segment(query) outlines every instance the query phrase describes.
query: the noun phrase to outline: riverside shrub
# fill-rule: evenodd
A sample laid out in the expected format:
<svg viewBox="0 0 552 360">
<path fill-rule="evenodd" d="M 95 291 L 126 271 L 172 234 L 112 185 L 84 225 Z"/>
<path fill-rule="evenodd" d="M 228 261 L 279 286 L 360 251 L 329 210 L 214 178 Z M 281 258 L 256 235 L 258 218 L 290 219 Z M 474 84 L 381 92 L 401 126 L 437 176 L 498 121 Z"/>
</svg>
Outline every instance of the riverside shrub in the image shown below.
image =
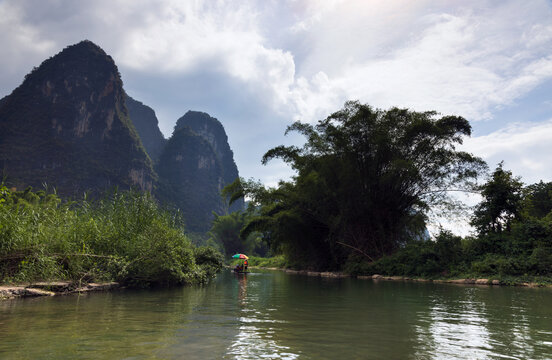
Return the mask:
<svg viewBox="0 0 552 360">
<path fill-rule="evenodd" d="M 181 220 L 170 212 L 162 210 L 150 195 L 133 191 L 114 192 L 99 200 L 91 201 L 85 198 L 79 201 L 62 203 L 57 196 L 43 192 L 33 192 L 29 189 L 23 192 L 12 192 L 2 186 L 0 193 L 0 282 L 25 282 L 45 280 L 99 281 L 115 280 L 133 286 L 170 285 L 205 281 L 221 268 L 221 262 L 216 260 L 216 250 L 201 250 L 212 255 L 202 258 L 201 263 L 197 263 L 195 249 L 184 233 Z"/>
</svg>

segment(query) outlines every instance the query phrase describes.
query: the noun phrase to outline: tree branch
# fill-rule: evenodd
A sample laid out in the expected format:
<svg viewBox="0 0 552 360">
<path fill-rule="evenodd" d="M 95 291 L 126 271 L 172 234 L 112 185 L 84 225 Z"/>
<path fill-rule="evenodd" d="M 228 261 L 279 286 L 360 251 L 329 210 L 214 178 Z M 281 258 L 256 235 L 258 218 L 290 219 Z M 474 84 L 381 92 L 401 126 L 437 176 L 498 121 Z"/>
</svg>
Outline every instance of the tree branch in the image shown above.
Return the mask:
<svg viewBox="0 0 552 360">
<path fill-rule="evenodd" d="M 421 192 L 417 195 L 421 196 L 434 193 L 443 192 L 460 192 L 476 194 L 480 194 L 482 192 L 478 191 L 461 189 L 436 189 L 438 190 L 434 190 L 423 192 Z"/>
<path fill-rule="evenodd" d="M 375 260 L 363 251 L 359 249 L 348 244 L 342 242 L 336 241 L 336 243 L 350 248 L 360 253 L 369 259 L 373 262 L 375 261 Z"/>
</svg>

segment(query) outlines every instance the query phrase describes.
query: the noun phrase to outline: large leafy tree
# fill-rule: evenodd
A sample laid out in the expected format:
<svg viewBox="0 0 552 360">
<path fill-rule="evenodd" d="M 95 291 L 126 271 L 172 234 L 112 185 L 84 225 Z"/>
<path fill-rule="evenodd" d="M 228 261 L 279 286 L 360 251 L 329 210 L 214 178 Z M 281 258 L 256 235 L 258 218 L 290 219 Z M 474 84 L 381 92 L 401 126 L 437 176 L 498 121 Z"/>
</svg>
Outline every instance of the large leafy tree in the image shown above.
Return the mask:
<svg viewBox="0 0 552 360">
<path fill-rule="evenodd" d="M 288 127 L 286 132 L 295 131 L 306 136 L 306 142 L 302 147 L 290 146 L 278 146 L 268 151 L 262 159 L 265 164 L 272 159 L 279 158 L 289 164 L 298 173 L 291 182 L 281 182 L 276 189 L 265 189 L 251 182 L 244 182 L 233 190 L 235 195 L 245 194 L 262 206 L 260 214 L 242 231 L 263 230 L 274 246 L 281 248 L 292 261 L 301 262 L 306 267 L 337 268 L 353 254 L 372 260 L 392 252 L 425 229 L 426 214 L 430 207 L 445 204 L 449 201 L 449 192 L 455 190 L 473 190 L 478 174 L 487 167 L 482 160 L 455 148 L 472 131 L 468 121 L 458 116 L 439 117 L 436 112 L 418 112 L 395 108 L 385 111 L 356 102 L 347 102 L 344 108 L 314 125 L 297 122 Z"/>
<path fill-rule="evenodd" d="M 522 201 L 522 194 L 523 184 L 519 178 L 513 176 L 512 171 L 504 170 L 502 161 L 497 167 L 486 183 L 480 187 L 481 194 L 483 198 L 474 211 L 474 215 L 471 223 L 477 230 L 480 234 L 484 235 L 490 233 L 500 233 L 504 230 L 509 230 L 511 225 L 512 221 L 520 217 Z"/>
</svg>

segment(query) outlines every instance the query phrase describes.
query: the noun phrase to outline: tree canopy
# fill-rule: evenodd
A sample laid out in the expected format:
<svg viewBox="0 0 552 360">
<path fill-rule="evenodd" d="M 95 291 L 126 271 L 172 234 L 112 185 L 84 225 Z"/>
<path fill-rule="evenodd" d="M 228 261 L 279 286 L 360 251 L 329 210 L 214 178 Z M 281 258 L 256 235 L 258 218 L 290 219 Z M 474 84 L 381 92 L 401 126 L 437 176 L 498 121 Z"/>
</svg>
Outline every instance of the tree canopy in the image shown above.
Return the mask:
<svg viewBox="0 0 552 360">
<path fill-rule="evenodd" d="M 503 170 L 503 164 L 501 161 L 486 183 L 480 187 L 481 193 L 483 200 L 476 207 L 471 223 L 477 230 L 481 234 L 486 234 L 491 232 L 500 233 L 504 229 L 509 229 L 512 221 L 520 216 L 523 183 L 518 178 L 513 176 L 511 171 Z"/>
<path fill-rule="evenodd" d="M 297 131 L 307 139 L 303 146 L 279 146 L 269 150 L 263 157 L 264 164 L 275 158 L 280 158 L 291 166 L 297 174 L 291 181 L 281 182 L 275 189 L 267 189 L 251 181 L 243 181 L 230 187 L 235 197 L 246 194 L 260 210 L 243 229 L 242 236 L 251 231 L 261 231 L 272 246 L 284 252 L 293 263 L 312 268 L 339 268 L 349 257 L 359 256 L 372 260 L 394 251 L 410 239 L 419 237 L 425 230 L 426 215 L 430 207 L 446 204 L 450 198 L 449 192 L 455 190 L 475 190 L 477 175 L 487 167 L 481 159 L 455 148 L 472 132 L 468 121 L 458 116 L 439 116 L 435 111 L 419 112 L 396 108 L 385 111 L 356 102 L 347 102 L 344 108 L 314 125 L 295 121 L 285 132 Z"/>
<path fill-rule="evenodd" d="M 248 212 L 236 211 L 229 214 L 222 215 L 214 214 L 214 218 L 211 229 L 208 234 L 213 242 L 220 244 L 227 258 L 236 253 L 244 253 L 255 256 L 265 256 L 268 250 L 258 233 L 250 233 L 243 241 L 240 237 L 240 232 L 250 215 Z"/>
</svg>

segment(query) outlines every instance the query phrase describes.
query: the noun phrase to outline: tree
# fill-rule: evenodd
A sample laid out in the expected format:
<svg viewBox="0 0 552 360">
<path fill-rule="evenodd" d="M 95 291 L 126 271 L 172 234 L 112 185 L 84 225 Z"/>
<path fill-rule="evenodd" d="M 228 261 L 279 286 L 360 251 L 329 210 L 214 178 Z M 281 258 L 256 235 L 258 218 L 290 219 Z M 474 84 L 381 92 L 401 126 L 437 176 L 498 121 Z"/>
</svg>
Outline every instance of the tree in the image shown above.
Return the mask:
<svg viewBox="0 0 552 360">
<path fill-rule="evenodd" d="M 538 183 L 527 186 L 524 190 L 524 207 L 526 211 L 526 215 L 535 217 L 540 218 L 544 217 L 549 214 L 552 210 L 552 182 L 544 183 L 542 180 Z"/>
<path fill-rule="evenodd" d="M 245 212 L 236 211 L 225 215 L 220 215 L 214 214 L 215 218 L 213 221 L 211 229 L 209 232 L 209 237 L 217 243 L 221 244 L 227 257 L 237 253 L 245 253 L 251 255 L 266 255 L 268 249 L 262 237 L 257 233 L 253 232 L 249 234 L 242 239 L 240 236 L 241 231 L 247 221 L 249 214 Z"/>
<path fill-rule="evenodd" d="M 221 243 L 227 256 L 236 253 L 244 252 L 244 247 L 239 235 L 240 235 L 240 231 L 244 224 L 242 214 L 238 212 L 235 212 L 230 214 L 218 216 L 216 213 L 209 234 L 211 238 Z"/>
<path fill-rule="evenodd" d="M 519 218 L 521 209 L 522 193 L 523 184 L 518 177 L 514 177 L 511 171 L 503 170 L 503 161 L 497 167 L 486 183 L 481 186 L 480 189 L 483 199 L 476 207 L 471 223 L 476 228 L 480 235 L 492 233 L 500 233 L 504 230 L 509 230 L 513 220 Z"/>
<path fill-rule="evenodd" d="M 395 108 L 385 111 L 355 102 L 347 102 L 344 108 L 314 125 L 297 122 L 288 127 L 286 132 L 297 131 L 307 138 L 303 147 L 279 146 L 269 150 L 263 157 L 263 165 L 275 158 L 280 158 L 298 172 L 291 182 L 281 182 L 276 189 L 265 189 L 244 181 L 243 187 L 234 187 L 234 194 L 245 194 L 262 205 L 260 213 L 245 227 L 244 231 L 260 230 L 267 233 L 273 247 L 278 247 L 287 254 L 291 261 L 296 260 L 306 266 L 321 268 L 339 268 L 353 253 L 372 260 L 392 252 L 425 229 L 426 214 L 430 207 L 446 203 L 452 190 L 474 190 L 478 174 L 487 167 L 482 160 L 468 153 L 456 150 L 455 146 L 462 143 L 462 137 L 471 135 L 471 127 L 464 118 L 453 116 L 438 117 L 436 112 L 418 112 Z"/>
</svg>

